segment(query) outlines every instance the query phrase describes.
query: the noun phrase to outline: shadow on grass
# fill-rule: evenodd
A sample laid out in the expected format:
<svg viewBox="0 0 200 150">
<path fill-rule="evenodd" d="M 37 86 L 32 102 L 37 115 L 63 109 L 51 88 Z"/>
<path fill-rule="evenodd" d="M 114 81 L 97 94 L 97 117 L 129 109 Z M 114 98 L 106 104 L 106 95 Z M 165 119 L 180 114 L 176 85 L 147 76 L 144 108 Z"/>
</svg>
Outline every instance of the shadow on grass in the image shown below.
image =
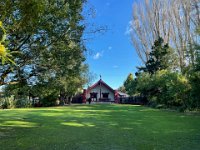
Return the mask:
<svg viewBox="0 0 200 150">
<path fill-rule="evenodd" d="M 127 105 L 71 105 L 73 106 L 46 108 L 17 109 L 6 111 L 0 111 L 0 145 L 2 145 L 4 149 L 27 149 L 82 149 L 135 149 L 173 149 L 174 147 L 182 149 L 187 149 L 190 144 L 192 149 L 199 148 L 198 142 L 200 139 L 200 127 L 199 116 L 185 116 L 182 114 L 171 112 L 169 113 L 147 108 L 141 106 Z"/>
</svg>

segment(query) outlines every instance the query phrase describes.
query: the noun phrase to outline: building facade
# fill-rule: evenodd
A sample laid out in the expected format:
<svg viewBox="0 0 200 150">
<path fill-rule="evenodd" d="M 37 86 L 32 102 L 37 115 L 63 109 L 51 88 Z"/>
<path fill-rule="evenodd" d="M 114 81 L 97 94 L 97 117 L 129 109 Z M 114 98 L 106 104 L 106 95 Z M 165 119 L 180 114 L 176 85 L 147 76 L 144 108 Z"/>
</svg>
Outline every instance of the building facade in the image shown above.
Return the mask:
<svg viewBox="0 0 200 150">
<path fill-rule="evenodd" d="M 87 88 L 89 89 L 84 89 L 83 96 L 83 102 L 86 102 L 89 98 L 93 101 L 91 102 L 113 102 L 118 103 L 119 96 L 117 90 L 112 89 L 109 85 L 107 85 L 101 78 L 100 80 L 90 87 Z"/>
</svg>

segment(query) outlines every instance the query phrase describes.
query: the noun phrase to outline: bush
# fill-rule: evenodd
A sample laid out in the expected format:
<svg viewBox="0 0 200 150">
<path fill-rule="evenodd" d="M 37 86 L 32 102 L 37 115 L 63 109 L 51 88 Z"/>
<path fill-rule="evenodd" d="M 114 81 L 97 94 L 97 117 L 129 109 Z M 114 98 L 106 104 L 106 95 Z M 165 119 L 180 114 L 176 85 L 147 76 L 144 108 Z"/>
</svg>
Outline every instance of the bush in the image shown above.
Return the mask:
<svg viewBox="0 0 200 150">
<path fill-rule="evenodd" d="M 15 108 L 16 104 L 16 102 L 15 102 L 13 97 L 12 96 L 10 97 L 4 97 L 0 99 L 0 108 L 5 109 Z"/>
<path fill-rule="evenodd" d="M 191 87 L 188 80 L 185 76 L 178 73 L 166 71 L 167 70 L 165 70 L 157 72 L 156 77 L 156 81 L 155 81 L 157 85 L 160 89 L 160 94 L 158 98 L 159 99 L 159 103 L 167 105 L 169 107 L 174 106 L 178 106 L 176 107 L 182 106 L 187 107 L 189 98 L 189 94 L 191 89 Z"/>
<path fill-rule="evenodd" d="M 55 106 L 57 103 L 57 96 L 53 95 L 50 95 L 46 96 L 42 98 L 41 97 L 41 102 L 42 106 L 47 107 L 51 106 Z"/>
<path fill-rule="evenodd" d="M 137 79 L 137 89 L 140 93 L 148 98 L 149 104 L 151 106 L 157 107 L 160 103 L 161 104 L 166 107 L 170 107 L 174 106 L 178 107 L 182 107 L 184 108 L 189 107 L 189 101 L 190 97 L 189 97 L 191 89 L 191 88 L 190 84 L 188 80 L 185 76 L 175 72 L 170 72 L 167 70 L 160 70 L 162 71 L 157 71 L 155 74 L 151 75 L 147 73 L 142 73 Z"/>
<path fill-rule="evenodd" d="M 200 89 L 200 71 L 198 71 L 191 73 L 191 74 L 189 78 L 191 85 L 192 89 L 191 87 L 191 99 L 190 104 L 191 108 L 200 108 L 200 91 L 199 93 Z"/>
<path fill-rule="evenodd" d="M 17 100 L 16 103 L 16 107 L 19 108 L 27 108 L 32 107 L 32 103 L 27 99 L 19 99 L 21 100 Z"/>
<path fill-rule="evenodd" d="M 9 96 L 11 97 L 4 97 L 0 99 L 0 108 L 4 109 L 17 108 L 24 108 L 31 107 L 32 105 L 32 104 L 29 100 L 25 99 L 16 100 L 15 101 L 14 96 Z"/>
</svg>

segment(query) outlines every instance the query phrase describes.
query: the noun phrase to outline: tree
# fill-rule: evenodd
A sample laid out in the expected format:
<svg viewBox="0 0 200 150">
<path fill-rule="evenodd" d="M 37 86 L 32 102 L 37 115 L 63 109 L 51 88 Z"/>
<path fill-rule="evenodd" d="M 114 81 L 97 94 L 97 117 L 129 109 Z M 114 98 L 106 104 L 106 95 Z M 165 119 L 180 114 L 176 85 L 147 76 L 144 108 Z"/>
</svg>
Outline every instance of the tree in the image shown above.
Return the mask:
<svg viewBox="0 0 200 150">
<path fill-rule="evenodd" d="M 33 87 L 37 87 L 43 90 L 34 90 L 38 92 L 35 96 L 43 97 L 47 94 L 56 93 L 55 95 L 59 98 L 59 94 L 63 89 L 63 84 L 66 83 L 65 86 L 69 88 L 72 85 L 76 85 L 73 88 L 72 93 L 74 93 L 76 89 L 80 88 L 84 82 L 81 81 L 85 80 L 82 78 L 84 73 L 88 69 L 80 69 L 85 68 L 84 62 L 85 58 L 84 53 L 86 49 L 82 39 L 85 26 L 81 21 L 84 19 L 81 13 L 85 0 L 67 1 L 63 0 L 59 1 L 55 0 L 50 1 L 46 0 L 42 1 L 38 0 L 21 1 L 17 0 L 12 1 L 8 0 L 0 0 L 1 5 L 0 12 L 0 20 L 2 20 L 6 27 L 8 43 L 6 45 L 15 59 L 16 66 L 7 63 L 0 65 L 1 85 L 5 84 L 8 86 L 15 84 L 19 87 L 29 87 L 30 95 Z M 42 92 L 45 88 L 53 92 Z M 80 79 L 79 85 L 76 81 Z M 27 94 L 25 92 L 21 94 Z"/>
<path fill-rule="evenodd" d="M 134 86 L 135 80 L 134 82 L 133 74 L 130 73 L 125 81 L 123 85 L 125 88 L 125 89 L 129 95 L 133 95 L 135 93 L 135 89 L 134 91 L 135 88 Z"/>
<path fill-rule="evenodd" d="M 165 43 L 169 43 L 171 45 L 174 52 L 178 57 L 178 64 L 179 68 L 178 69 L 182 71 L 186 65 L 194 63 L 194 51 L 191 50 L 190 44 L 198 41 L 197 35 L 195 31 L 198 26 L 200 22 L 200 12 L 199 10 L 200 6 L 200 2 L 197 0 L 164 0 L 166 1 L 158 0 L 142 0 L 144 1 L 135 2 L 133 6 L 133 18 L 130 26 L 131 30 L 131 38 L 134 46 L 137 52 L 143 63 L 146 63 L 149 59 L 149 55 L 151 51 L 151 47 L 154 41 L 159 37 L 163 37 Z M 186 51 L 188 48 L 189 55 L 186 55 Z"/>
<path fill-rule="evenodd" d="M 191 94 L 191 107 L 196 108 L 194 107 L 200 108 L 200 95 L 199 91 L 200 87 L 200 46 L 197 42 L 196 44 L 193 44 L 192 47 L 195 52 L 195 60 L 194 65 L 190 71 L 188 72 L 187 73 L 189 77 L 190 82 L 192 87 Z M 200 30 L 199 30 L 200 28 L 197 28 L 197 34 L 200 35 Z"/>
<path fill-rule="evenodd" d="M 119 91 L 124 92 L 122 93 L 126 93 L 127 92 L 124 86 L 125 85 L 123 85 L 119 87 L 118 90 Z"/>
<path fill-rule="evenodd" d="M 139 71 L 150 72 L 148 73 L 153 74 L 157 71 L 169 68 L 171 65 L 172 67 L 173 58 L 170 58 L 170 53 L 168 44 L 164 44 L 164 40 L 160 37 L 155 41 L 153 47 L 152 45 L 152 50 L 149 55 L 149 60 L 145 63 L 145 67 L 138 67 Z"/>
<path fill-rule="evenodd" d="M 200 71 L 200 43 L 195 43 L 194 46 L 194 50 L 193 50 L 195 53 L 195 57 L 194 58 L 195 62 L 194 63 L 194 67 L 195 71 Z M 200 34 L 200 24 L 199 27 L 198 27 L 196 32 L 197 32 L 199 38 Z"/>
<path fill-rule="evenodd" d="M 149 102 L 152 106 L 155 106 L 161 104 L 166 106 L 167 107 L 174 107 L 172 106 L 179 107 L 185 109 L 190 107 L 190 100 L 189 98 L 191 87 L 188 80 L 185 75 L 175 72 L 171 72 L 168 70 L 158 70 L 155 74 L 151 75 L 147 72 L 144 72 L 139 75 L 137 79 L 137 84 L 136 88 L 138 92 L 139 91 L 141 95 L 146 96 Z"/>
</svg>

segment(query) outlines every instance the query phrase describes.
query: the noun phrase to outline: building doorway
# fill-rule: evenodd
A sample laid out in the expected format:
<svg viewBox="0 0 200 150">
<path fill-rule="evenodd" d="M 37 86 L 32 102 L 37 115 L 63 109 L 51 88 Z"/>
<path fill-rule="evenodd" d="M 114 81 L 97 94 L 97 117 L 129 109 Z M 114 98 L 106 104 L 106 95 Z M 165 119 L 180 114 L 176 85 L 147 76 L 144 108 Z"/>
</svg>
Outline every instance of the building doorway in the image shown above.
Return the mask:
<svg viewBox="0 0 200 150">
<path fill-rule="evenodd" d="M 89 94 L 91 95 L 90 96 L 91 100 L 96 102 L 97 100 L 97 94 L 99 93 L 93 92 Z"/>
</svg>

